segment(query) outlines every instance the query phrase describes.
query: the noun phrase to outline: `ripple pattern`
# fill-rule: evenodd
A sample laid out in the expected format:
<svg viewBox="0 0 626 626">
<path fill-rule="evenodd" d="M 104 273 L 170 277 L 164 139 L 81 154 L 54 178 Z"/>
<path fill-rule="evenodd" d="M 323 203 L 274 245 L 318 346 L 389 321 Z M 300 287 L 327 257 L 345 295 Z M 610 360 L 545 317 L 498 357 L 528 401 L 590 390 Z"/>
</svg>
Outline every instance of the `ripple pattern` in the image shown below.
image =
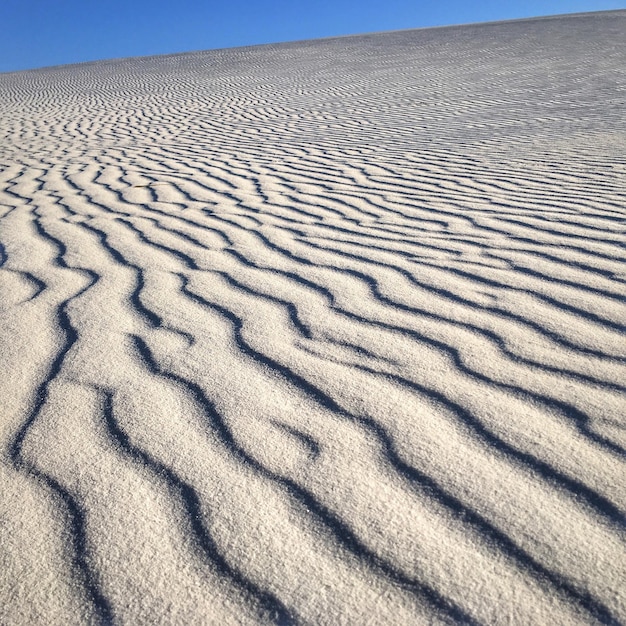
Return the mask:
<svg viewBox="0 0 626 626">
<path fill-rule="evenodd" d="M 0 75 L 0 354 L 2 358 L 0 440 L 0 624 L 626 624 L 626 47 L 626 10 L 100 62 Z"/>
</svg>

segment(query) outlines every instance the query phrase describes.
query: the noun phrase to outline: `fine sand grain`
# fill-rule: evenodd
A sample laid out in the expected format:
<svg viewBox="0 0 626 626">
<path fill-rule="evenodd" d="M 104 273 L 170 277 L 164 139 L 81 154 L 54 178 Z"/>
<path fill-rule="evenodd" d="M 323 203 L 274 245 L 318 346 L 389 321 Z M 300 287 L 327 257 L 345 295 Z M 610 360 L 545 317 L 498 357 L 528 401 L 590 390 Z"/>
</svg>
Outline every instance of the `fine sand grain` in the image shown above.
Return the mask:
<svg viewBox="0 0 626 626">
<path fill-rule="evenodd" d="M 0 625 L 142 624 L 625 624 L 626 604 L 626 10 L 493 24 L 398 32 L 157 57 L 115 60 L 0 75 Z"/>
</svg>

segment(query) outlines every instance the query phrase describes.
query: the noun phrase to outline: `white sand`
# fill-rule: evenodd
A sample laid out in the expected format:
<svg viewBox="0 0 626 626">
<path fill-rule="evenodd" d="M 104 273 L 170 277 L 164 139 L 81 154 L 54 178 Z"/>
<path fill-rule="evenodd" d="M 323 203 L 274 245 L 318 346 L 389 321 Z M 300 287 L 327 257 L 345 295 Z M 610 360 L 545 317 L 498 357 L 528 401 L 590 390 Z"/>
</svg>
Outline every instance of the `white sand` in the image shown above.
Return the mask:
<svg viewBox="0 0 626 626">
<path fill-rule="evenodd" d="M 400 624 L 453 623 L 516 624 L 626 624 L 626 208 L 626 15 L 625 11 L 494 24 L 393 33 L 159 57 L 102 62 L 0 75 L 0 438 L 0 624 Z"/>
</svg>

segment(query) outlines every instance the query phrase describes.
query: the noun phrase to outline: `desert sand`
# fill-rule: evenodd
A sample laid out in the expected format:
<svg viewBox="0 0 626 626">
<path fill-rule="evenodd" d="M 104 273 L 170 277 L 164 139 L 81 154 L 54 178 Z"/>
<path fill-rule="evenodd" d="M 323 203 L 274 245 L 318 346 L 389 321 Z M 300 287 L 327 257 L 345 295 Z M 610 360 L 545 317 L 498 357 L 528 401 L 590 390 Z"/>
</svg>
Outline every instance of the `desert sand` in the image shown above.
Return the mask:
<svg viewBox="0 0 626 626">
<path fill-rule="evenodd" d="M 130 624 L 625 624 L 626 611 L 626 10 L 499 23 L 396 32 L 146 58 L 111 60 L 0 75 L 0 358 L 0 625 Z"/>
</svg>

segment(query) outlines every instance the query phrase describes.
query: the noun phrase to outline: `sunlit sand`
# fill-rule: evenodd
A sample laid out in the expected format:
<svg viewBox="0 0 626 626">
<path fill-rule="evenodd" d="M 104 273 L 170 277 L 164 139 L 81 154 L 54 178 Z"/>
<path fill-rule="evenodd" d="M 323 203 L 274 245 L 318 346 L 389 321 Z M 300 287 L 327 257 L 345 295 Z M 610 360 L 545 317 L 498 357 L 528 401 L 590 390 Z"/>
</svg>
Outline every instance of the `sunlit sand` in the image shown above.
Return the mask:
<svg viewBox="0 0 626 626">
<path fill-rule="evenodd" d="M 0 624 L 432 624 L 617 624 L 626 622 L 626 220 L 626 125 L 625 120 L 626 10 L 501 23 L 398 32 L 157 57 L 115 60 L 0 75 L 0 485 Z"/>
</svg>

